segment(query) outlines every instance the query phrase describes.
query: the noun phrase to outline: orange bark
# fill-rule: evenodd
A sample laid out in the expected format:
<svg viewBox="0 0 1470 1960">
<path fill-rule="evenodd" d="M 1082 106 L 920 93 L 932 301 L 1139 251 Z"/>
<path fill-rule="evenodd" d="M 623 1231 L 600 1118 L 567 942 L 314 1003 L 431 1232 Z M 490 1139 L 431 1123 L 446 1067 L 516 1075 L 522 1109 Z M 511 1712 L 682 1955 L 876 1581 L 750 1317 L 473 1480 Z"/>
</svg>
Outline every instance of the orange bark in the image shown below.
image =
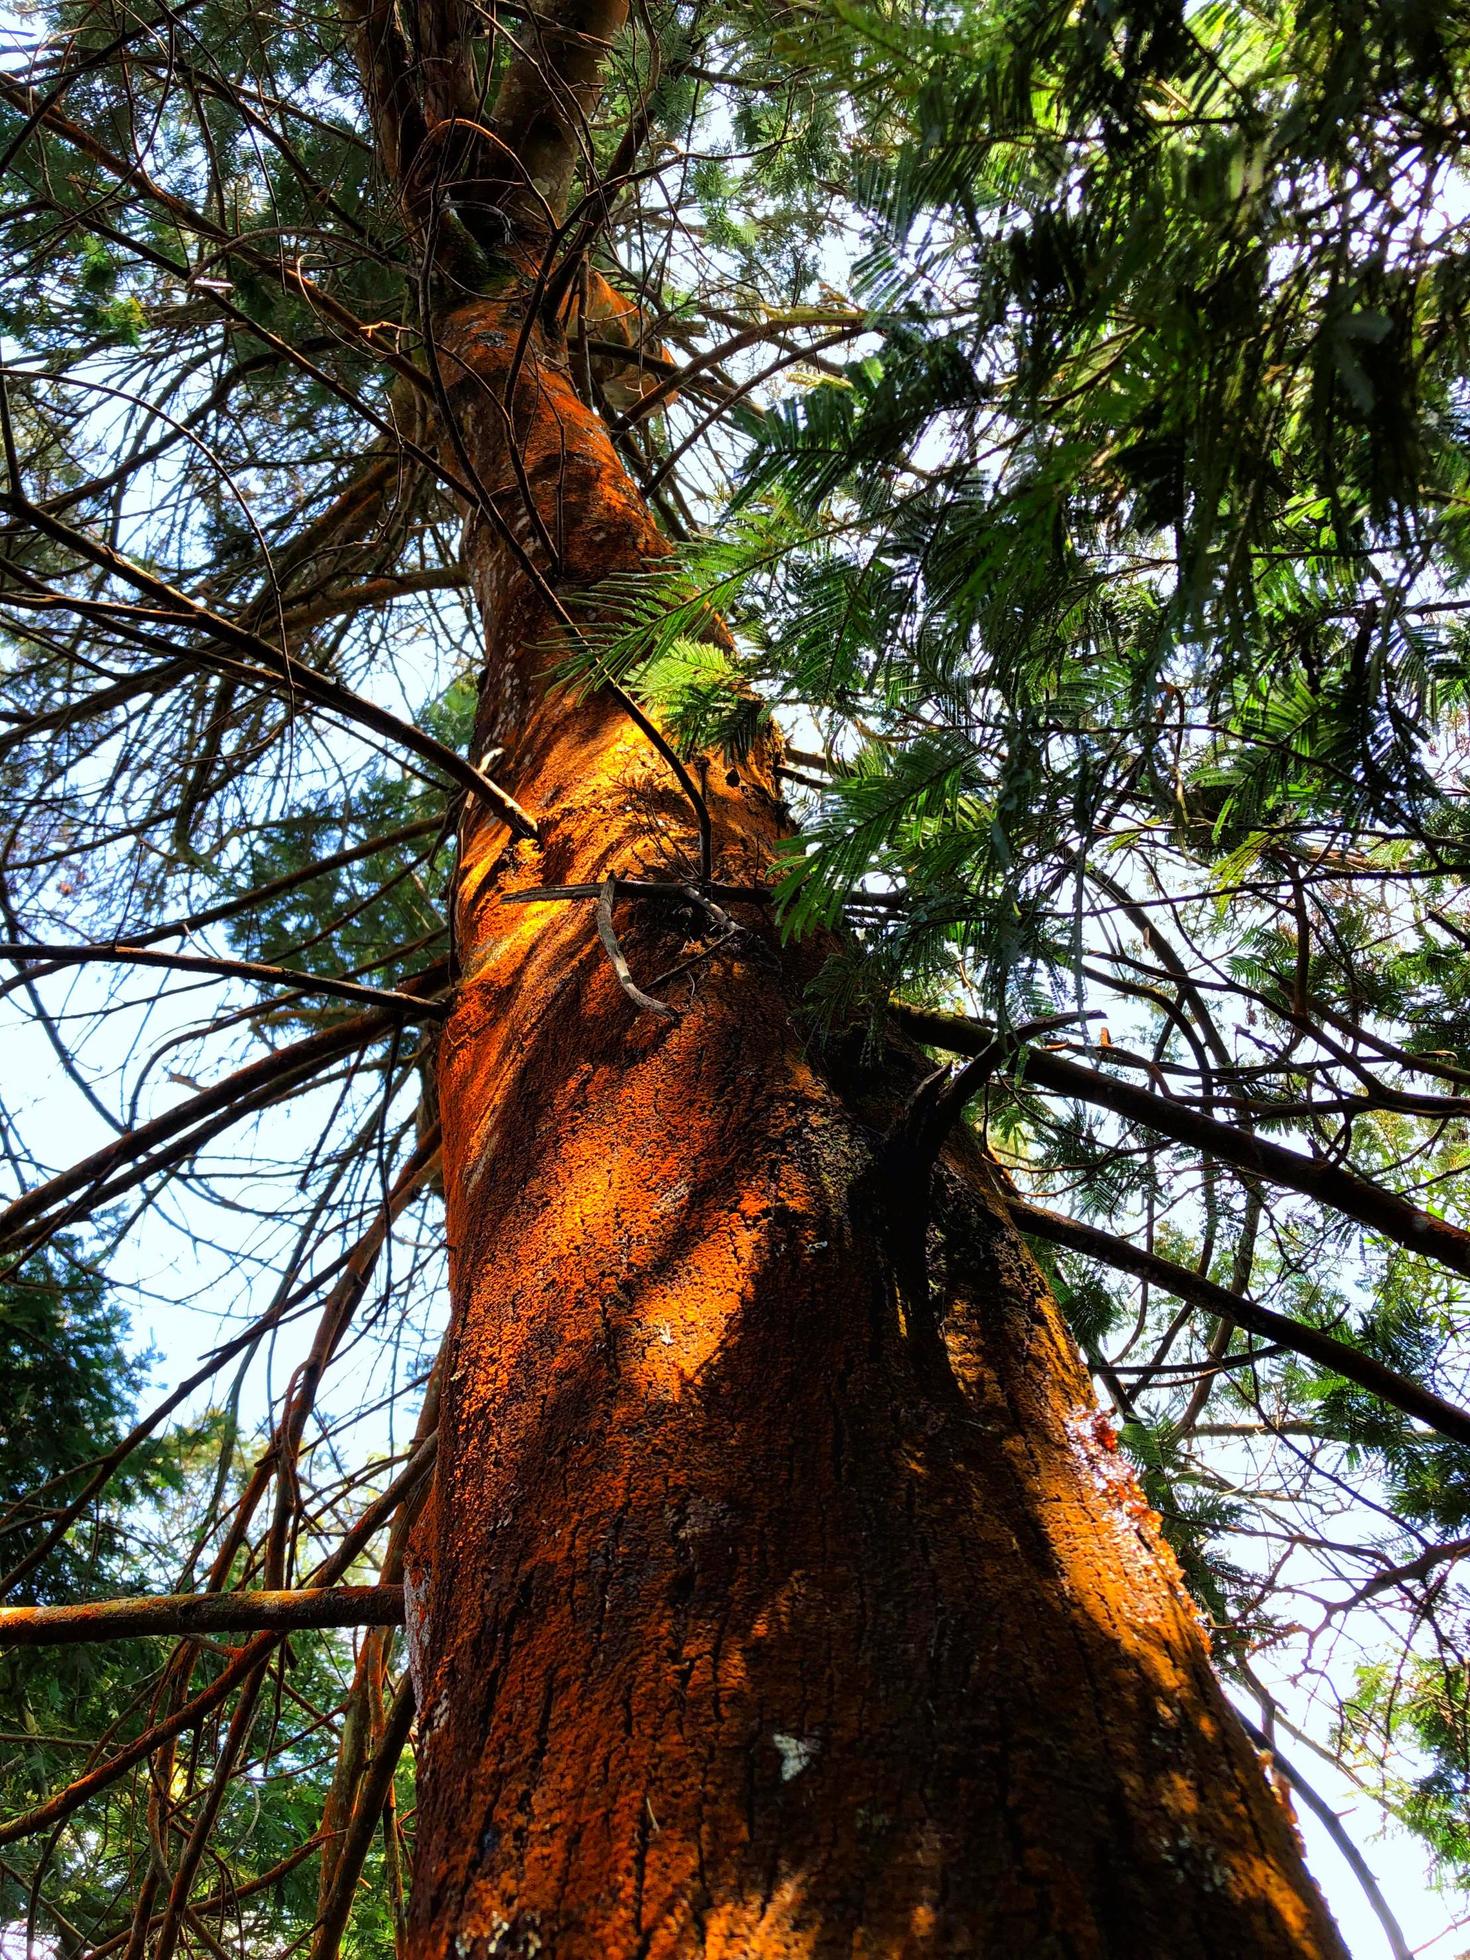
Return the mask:
<svg viewBox="0 0 1470 1960">
<path fill-rule="evenodd" d="M 512 893 L 621 875 L 689 878 L 697 862 L 690 812 L 657 752 L 607 697 L 579 702 L 548 684 L 555 615 L 493 525 L 473 516 L 466 549 L 488 636 L 479 744 L 505 744 L 508 784 L 541 826 L 537 843 L 515 843 L 487 812 L 466 820 L 456 909 L 463 982 L 441 1046 L 439 1084 L 453 1300 L 436 1486 L 410 1550 L 408 1616 L 419 1707 L 419 1806 L 410 1952 L 425 1959 L 722 1955 L 1341 1955 L 1342 1946 L 1302 1867 L 1291 1823 L 1224 1700 L 1175 1567 L 1095 1405 L 1074 1344 L 970 1146 L 951 1146 L 935 1177 L 929 1263 L 937 1330 L 898 1281 L 903 1223 L 880 1148 L 925 1064 L 898 1044 L 876 1062 L 806 1039 L 797 1014 L 810 959 L 780 946 L 760 908 L 739 910 L 744 938 L 673 988 L 678 1019 L 638 1012 L 620 989 L 585 902 L 508 903 Z M 565 600 L 665 550 L 610 446 L 537 331 L 511 413 Z M 485 304 L 443 324 L 440 353 L 470 453 L 527 548 L 497 403 L 517 331 L 506 309 Z M 784 828 L 767 756 L 707 770 L 721 879 L 760 880 Z M 617 922 L 635 972 L 645 979 L 680 960 L 690 922 L 627 899 Z"/>
</svg>

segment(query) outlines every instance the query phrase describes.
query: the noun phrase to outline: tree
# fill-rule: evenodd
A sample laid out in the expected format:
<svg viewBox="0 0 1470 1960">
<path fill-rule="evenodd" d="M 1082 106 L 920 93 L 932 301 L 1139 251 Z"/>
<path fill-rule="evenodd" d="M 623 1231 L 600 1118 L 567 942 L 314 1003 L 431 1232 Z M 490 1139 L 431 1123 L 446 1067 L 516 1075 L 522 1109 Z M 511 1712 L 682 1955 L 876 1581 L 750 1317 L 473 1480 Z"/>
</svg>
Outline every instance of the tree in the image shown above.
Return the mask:
<svg viewBox="0 0 1470 1960">
<path fill-rule="evenodd" d="M 1463 1002 L 1464 251 L 1445 191 L 1462 133 L 1467 36 L 1458 11 L 1202 8 L 1015 5 L 878 9 L 359 4 L 328 15 L 197 5 L 63 8 L 5 71 L 5 555 L 8 984 L 106 1140 L 60 1167 L 17 1127 L 2 1244 L 13 1274 L 93 1217 L 124 1279 L 174 1215 L 197 1276 L 241 1274 L 240 1322 L 51 1512 L 8 1576 L 11 1639 L 74 1638 L 118 1618 L 30 1608 L 17 1588 L 57 1575 L 131 1448 L 183 1412 L 228 1412 L 168 1598 L 118 1611 L 178 1639 L 142 1706 L 71 1781 L 0 1829 L 44 1902 L 53 1844 L 107 1841 L 129 1879 L 68 1943 L 133 1956 L 264 1940 L 256 1899 L 272 1885 L 283 1943 L 439 1954 L 1343 1952 L 1256 1748 L 1289 1721 L 1263 1663 L 1320 1615 L 1371 1621 L 1377 1642 L 1334 1737 L 1454 1869 L 1464 1864 L 1464 1601 L 1449 1582 L 1465 1525 Z M 287 1700 L 333 1745 L 327 1765 L 277 1741 Z M 260 1451 L 236 1458 L 241 1394 L 266 1372 Z M 1210 1646 L 1263 1719 L 1244 1726 L 1210 1664 Z M 436 1361 L 427 1314 L 442 1272 L 452 1309 Z"/>
<path fill-rule="evenodd" d="M 32 1550 L 45 1528 L 44 1502 L 77 1468 L 118 1442 L 147 1365 L 127 1355 L 123 1319 L 94 1268 L 64 1241 L 13 1276 L 0 1291 L 0 1349 L 7 1386 L 5 1434 L 0 1439 L 0 1520 L 8 1564 Z M 72 1738 L 93 1733 L 132 1692 L 140 1672 L 137 1646 L 129 1645 L 19 1649 L 0 1658 L 0 1689 L 9 1718 L 0 1748 L 0 1779 L 6 1813 L 26 1808 L 69 1774 Z M 36 1604 L 42 1583 L 50 1600 L 74 1601 L 144 1591 L 157 1568 L 146 1536 L 135 1528 L 146 1496 L 155 1495 L 177 1470 L 157 1447 L 130 1459 L 127 1475 L 85 1539 L 70 1542 L 14 1596 Z M 70 1923 L 106 1890 L 107 1879 L 74 1866 L 52 1887 L 51 1909 Z M 28 1891 L 9 1867 L 0 1873 L 0 1921 L 25 1922 Z"/>
</svg>

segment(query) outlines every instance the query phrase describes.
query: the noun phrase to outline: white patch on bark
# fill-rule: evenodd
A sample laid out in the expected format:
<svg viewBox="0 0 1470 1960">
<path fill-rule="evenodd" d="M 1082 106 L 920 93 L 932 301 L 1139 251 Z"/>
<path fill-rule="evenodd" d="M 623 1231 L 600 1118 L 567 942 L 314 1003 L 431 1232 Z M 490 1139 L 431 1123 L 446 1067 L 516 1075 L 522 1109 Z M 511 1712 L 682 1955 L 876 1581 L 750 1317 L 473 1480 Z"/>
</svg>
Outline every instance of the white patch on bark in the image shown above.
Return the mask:
<svg viewBox="0 0 1470 1960">
<path fill-rule="evenodd" d="M 428 1614 L 426 1588 L 415 1585 L 411 1570 L 404 1572 L 404 1621 L 409 1669 L 419 1707 L 423 1709 L 427 1677 Z"/>
<path fill-rule="evenodd" d="M 776 1731 L 771 1738 L 781 1760 L 780 1776 L 783 1783 L 790 1782 L 808 1768 L 820 1752 L 820 1738 L 813 1736 L 798 1736 Z"/>
</svg>

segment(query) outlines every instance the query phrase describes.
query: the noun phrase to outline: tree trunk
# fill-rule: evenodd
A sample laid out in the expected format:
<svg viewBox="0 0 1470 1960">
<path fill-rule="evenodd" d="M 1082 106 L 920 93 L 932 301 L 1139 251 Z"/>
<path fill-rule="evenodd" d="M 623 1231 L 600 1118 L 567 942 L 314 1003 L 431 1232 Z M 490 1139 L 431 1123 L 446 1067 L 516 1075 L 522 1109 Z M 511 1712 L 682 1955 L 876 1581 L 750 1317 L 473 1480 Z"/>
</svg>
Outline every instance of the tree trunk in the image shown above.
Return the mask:
<svg viewBox="0 0 1470 1960">
<path fill-rule="evenodd" d="M 798 1013 L 811 957 L 781 946 L 760 906 L 726 904 L 742 934 L 665 987 L 678 1018 L 639 1010 L 622 991 L 588 901 L 509 902 L 516 892 L 623 876 L 687 881 L 698 868 L 690 807 L 656 749 L 606 694 L 579 701 L 549 685 L 556 612 L 501 527 L 476 514 L 467 523 L 467 557 L 488 637 L 479 745 L 505 745 L 507 787 L 540 821 L 540 841 L 519 844 L 486 812 L 464 822 L 456 922 L 463 981 L 438 1061 L 453 1305 L 435 1492 L 410 1553 L 408 1621 L 419 1702 L 419 1801 L 410 1952 L 452 1960 L 711 1955 L 1340 1955 L 1344 1950 L 1303 1868 L 1291 1821 L 1224 1700 L 1175 1566 L 1094 1402 L 1074 1344 L 970 1143 L 951 1144 L 935 1173 L 926 1276 L 914 1277 L 912 1198 L 884 1147 L 926 1065 L 897 1044 L 875 1062 L 806 1037 Z M 518 377 L 511 420 L 568 603 L 667 549 L 539 326 Z M 519 327 L 505 299 L 463 308 L 441 324 L 439 355 L 469 456 L 527 549 L 501 404 Z M 784 830 L 768 756 L 707 769 L 720 880 L 758 883 Z M 624 897 L 616 928 L 643 980 L 685 959 L 694 913 Z"/>
</svg>

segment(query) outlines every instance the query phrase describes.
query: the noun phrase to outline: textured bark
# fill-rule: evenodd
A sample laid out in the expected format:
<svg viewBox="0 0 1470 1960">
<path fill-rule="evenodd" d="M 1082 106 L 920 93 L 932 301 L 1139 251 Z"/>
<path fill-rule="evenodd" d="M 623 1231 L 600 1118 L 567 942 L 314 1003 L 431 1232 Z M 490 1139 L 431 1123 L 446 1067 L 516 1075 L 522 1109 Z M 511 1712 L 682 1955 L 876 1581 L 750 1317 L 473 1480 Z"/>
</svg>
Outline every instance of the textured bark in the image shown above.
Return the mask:
<svg viewBox="0 0 1470 1960">
<path fill-rule="evenodd" d="M 613 702 L 551 688 L 555 614 L 493 525 L 475 515 L 465 545 L 488 638 L 480 745 L 505 744 L 508 785 L 541 826 L 536 843 L 516 842 L 484 812 L 465 823 L 456 909 L 461 985 L 438 1061 L 453 1302 L 436 1484 L 409 1553 L 408 1620 L 419 1707 L 419 1806 L 410 1952 L 466 1960 L 521 1956 L 1339 1955 L 1343 1949 L 1303 1869 L 1290 1820 L 1223 1699 L 1173 1562 L 1094 1402 L 1080 1359 L 975 1150 L 952 1145 L 936 1173 L 926 1279 L 915 1278 L 910 1195 L 882 1147 L 925 1065 L 897 1045 L 876 1064 L 805 1040 L 797 1012 L 808 967 L 747 907 L 742 941 L 670 989 L 678 1019 L 638 1012 L 620 988 L 586 902 L 507 902 L 532 887 L 693 874 L 695 828 L 664 761 Z M 537 329 L 510 417 L 570 599 L 664 552 L 648 516 Z M 439 349 L 467 446 L 523 543 L 499 402 L 518 327 L 504 302 L 463 309 L 443 324 Z M 767 756 L 708 769 L 720 879 L 761 879 L 784 827 Z M 616 921 L 634 972 L 645 980 L 682 958 L 690 920 L 626 899 Z"/>
</svg>

